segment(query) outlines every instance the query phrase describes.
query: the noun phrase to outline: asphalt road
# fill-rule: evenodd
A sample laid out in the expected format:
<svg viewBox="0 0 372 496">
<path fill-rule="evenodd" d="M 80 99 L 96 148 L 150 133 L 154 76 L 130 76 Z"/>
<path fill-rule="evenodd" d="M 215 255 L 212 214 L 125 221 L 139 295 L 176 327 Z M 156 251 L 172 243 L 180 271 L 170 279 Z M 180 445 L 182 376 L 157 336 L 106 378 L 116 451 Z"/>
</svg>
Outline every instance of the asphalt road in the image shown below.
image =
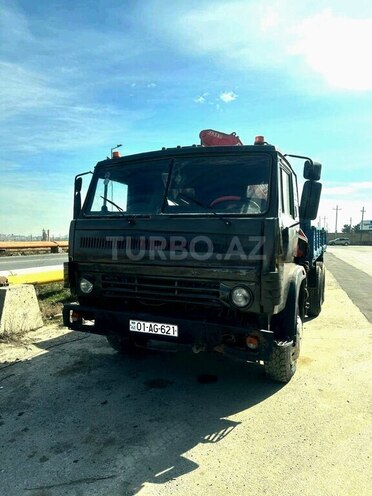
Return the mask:
<svg viewBox="0 0 372 496">
<path fill-rule="evenodd" d="M 326 255 L 326 265 L 338 282 L 354 303 L 372 324 L 372 247 L 368 246 L 338 246 L 336 247 L 328 247 Z"/>
<path fill-rule="evenodd" d="M 241 495 L 290 496 L 365 496 L 370 492 L 372 421 L 369 395 L 372 367 L 370 341 L 372 327 L 339 285 L 328 270 L 326 298 L 321 316 L 306 322 L 298 371 L 290 383 L 284 386 L 269 382 L 258 367 L 229 361 L 218 355 L 151 354 L 136 358 L 121 359 L 106 343 L 105 338 L 69 332 L 56 326 L 49 326 L 29 335 L 23 344 L 0 344 L 0 493 L 9 496 L 159 496 Z M 206 375 L 216 380 L 202 384 L 199 378 Z M 334 254 L 336 267 L 339 260 Z"/>
<path fill-rule="evenodd" d="M 68 255 L 65 253 L 60 253 L 58 254 L 30 255 L 22 256 L 14 256 L 0 257 L 0 272 L 5 271 L 23 269 L 32 268 L 36 268 L 48 266 L 61 265 L 68 259 Z"/>
</svg>

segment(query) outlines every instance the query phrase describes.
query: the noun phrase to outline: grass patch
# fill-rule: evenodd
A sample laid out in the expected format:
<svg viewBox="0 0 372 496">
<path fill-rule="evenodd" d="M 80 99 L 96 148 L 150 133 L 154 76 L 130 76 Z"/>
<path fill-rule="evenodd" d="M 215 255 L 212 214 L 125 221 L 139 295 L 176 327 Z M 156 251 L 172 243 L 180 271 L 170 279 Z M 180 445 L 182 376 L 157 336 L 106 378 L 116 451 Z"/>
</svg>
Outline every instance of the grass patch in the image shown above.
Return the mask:
<svg viewBox="0 0 372 496">
<path fill-rule="evenodd" d="M 63 287 L 63 282 L 57 282 L 48 284 L 36 285 L 35 288 L 38 299 L 41 312 L 44 319 L 49 320 L 61 317 L 63 305 L 65 303 L 73 301 L 74 298 L 72 297 L 69 289 Z"/>
</svg>

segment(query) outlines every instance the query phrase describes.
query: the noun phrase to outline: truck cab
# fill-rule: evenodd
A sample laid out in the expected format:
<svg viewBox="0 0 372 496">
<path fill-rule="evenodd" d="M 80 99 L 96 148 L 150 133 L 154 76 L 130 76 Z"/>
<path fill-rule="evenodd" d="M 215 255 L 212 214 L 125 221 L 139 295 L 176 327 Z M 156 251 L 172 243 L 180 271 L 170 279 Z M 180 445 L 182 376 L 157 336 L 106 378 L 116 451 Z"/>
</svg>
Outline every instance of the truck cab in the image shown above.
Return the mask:
<svg viewBox="0 0 372 496">
<path fill-rule="evenodd" d="M 308 176 L 300 203 L 298 196 L 297 177 L 287 158 L 274 147 L 261 140 L 254 145 L 177 147 L 122 157 L 118 155 L 96 164 L 83 206 L 80 198 L 82 176 L 75 178 L 74 218 L 71 223 L 69 260 L 65 267 L 65 280 L 77 302 L 63 306 L 64 323 L 69 329 L 105 335 L 113 348 L 124 354 L 134 353 L 140 348 L 163 349 L 189 349 L 195 352 L 216 351 L 244 360 L 264 364 L 268 377 L 286 383 L 294 374 L 299 353 L 302 325 L 307 308 L 309 267 L 306 238 L 300 228 L 300 222 L 316 218 L 321 186 L 316 175 L 317 164 L 307 159 L 304 165 Z"/>
</svg>

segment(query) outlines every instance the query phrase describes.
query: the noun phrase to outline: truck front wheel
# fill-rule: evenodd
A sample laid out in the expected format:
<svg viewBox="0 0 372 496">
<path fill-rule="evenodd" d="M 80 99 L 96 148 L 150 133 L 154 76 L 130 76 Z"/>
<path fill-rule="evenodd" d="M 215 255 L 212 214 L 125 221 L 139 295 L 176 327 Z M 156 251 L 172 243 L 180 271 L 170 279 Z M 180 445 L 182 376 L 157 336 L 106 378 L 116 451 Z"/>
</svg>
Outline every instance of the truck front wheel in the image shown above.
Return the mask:
<svg viewBox="0 0 372 496">
<path fill-rule="evenodd" d="M 287 298 L 287 304 L 283 311 L 273 317 L 271 325 L 276 337 L 271 352 L 269 359 L 264 363 L 266 375 L 270 378 L 278 382 L 287 383 L 292 378 L 296 371 L 297 360 L 300 353 L 300 344 L 302 335 L 304 312 L 305 314 L 306 287 L 303 281 L 298 291 L 295 285 L 291 285 Z"/>
<path fill-rule="evenodd" d="M 300 343 L 302 331 L 302 321 L 299 315 L 297 315 L 296 344 L 292 341 L 275 341 L 273 347 L 271 355 L 268 361 L 265 362 L 265 371 L 267 376 L 273 380 L 284 383 L 288 383 L 295 373 L 296 371 L 297 360 L 300 350 Z"/>
</svg>

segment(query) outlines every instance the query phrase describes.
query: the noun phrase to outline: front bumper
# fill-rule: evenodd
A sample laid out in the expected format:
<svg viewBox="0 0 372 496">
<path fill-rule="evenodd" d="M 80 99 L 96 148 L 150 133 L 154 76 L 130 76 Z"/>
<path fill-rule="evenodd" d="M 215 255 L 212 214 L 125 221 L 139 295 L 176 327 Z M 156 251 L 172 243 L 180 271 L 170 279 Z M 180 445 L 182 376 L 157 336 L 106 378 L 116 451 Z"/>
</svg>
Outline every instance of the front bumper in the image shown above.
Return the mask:
<svg viewBox="0 0 372 496">
<path fill-rule="evenodd" d="M 144 312 L 135 312 L 119 310 L 109 310 L 79 305 L 78 303 L 64 304 L 63 313 L 63 321 L 65 326 L 72 330 L 104 335 L 112 333 L 131 338 L 137 345 L 146 347 L 149 341 L 156 341 L 165 345 L 170 344 L 174 347 L 179 348 L 187 346 L 210 351 L 216 350 L 237 359 L 256 362 L 269 359 L 274 343 L 274 332 L 263 329 L 248 329 L 244 327 L 196 319 L 171 316 L 163 316 L 161 321 L 171 325 L 178 325 L 180 335 L 176 337 L 141 334 L 129 331 L 129 320 L 133 319 L 145 321 L 159 321 L 159 316 Z M 259 345 L 256 350 L 252 350 L 244 345 L 245 339 L 249 335 L 258 338 Z M 234 345 L 225 338 L 235 336 L 240 345 Z M 73 311 L 79 317 L 72 322 L 71 315 Z"/>
</svg>

